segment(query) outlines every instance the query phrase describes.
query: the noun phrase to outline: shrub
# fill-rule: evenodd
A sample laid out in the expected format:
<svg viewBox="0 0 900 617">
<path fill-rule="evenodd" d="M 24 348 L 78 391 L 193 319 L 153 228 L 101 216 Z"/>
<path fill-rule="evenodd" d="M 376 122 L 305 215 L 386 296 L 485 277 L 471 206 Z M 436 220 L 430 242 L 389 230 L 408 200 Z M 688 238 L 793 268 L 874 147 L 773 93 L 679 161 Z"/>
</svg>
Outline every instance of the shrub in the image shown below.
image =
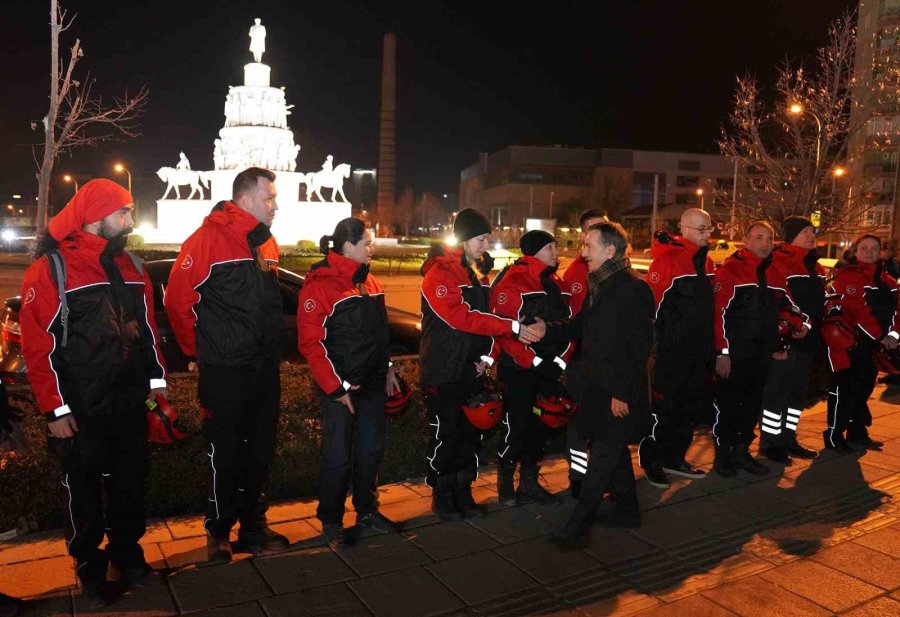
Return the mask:
<svg viewBox="0 0 900 617">
<path fill-rule="evenodd" d="M 298 249 L 302 252 L 311 252 L 313 251 L 318 252 L 319 250 L 319 244 L 311 240 L 300 240 L 297 244 Z"/>
<path fill-rule="evenodd" d="M 130 250 L 140 249 L 144 247 L 145 243 L 144 239 L 142 236 L 132 233 L 127 238 L 126 244 L 126 248 Z"/>
</svg>

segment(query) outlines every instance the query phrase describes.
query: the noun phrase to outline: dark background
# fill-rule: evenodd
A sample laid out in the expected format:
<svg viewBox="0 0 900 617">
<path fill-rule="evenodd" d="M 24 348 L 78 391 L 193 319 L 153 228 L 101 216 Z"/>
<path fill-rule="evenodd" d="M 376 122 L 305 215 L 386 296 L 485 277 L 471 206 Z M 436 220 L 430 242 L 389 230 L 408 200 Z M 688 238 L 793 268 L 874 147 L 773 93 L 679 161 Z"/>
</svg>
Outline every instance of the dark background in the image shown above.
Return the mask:
<svg viewBox="0 0 900 617">
<path fill-rule="evenodd" d="M 624 0 L 531 3 L 450 1 L 390 2 L 335 0 L 327 2 L 265 2 L 252 9 L 244 3 L 157 0 L 125 2 L 68 2 L 64 6 L 76 19 L 61 40 L 61 58 L 78 36 L 86 54 L 78 66 L 81 79 L 89 69 L 99 89 L 108 98 L 147 84 L 152 96 L 137 139 L 80 150 L 59 160 L 54 177 L 73 172 L 81 183 L 94 176 L 118 177 L 111 168 L 119 160 L 131 169 L 138 201 L 158 199 L 165 188 L 154 170 L 178 162 L 178 151 L 185 151 L 195 169 L 211 169 L 213 142 L 224 122 L 224 101 L 228 85 L 242 84 L 244 63 L 251 61 L 248 32 L 256 16 L 267 29 L 265 63 L 272 67 L 272 86 L 286 86 L 287 103 L 296 105 L 287 121 L 302 149 L 297 171 L 318 170 L 326 154 L 357 167 L 377 167 L 382 36 L 391 28 L 398 34 L 398 186 L 441 192 L 457 190 L 460 170 L 476 161 L 478 153 L 511 145 L 613 146 L 716 153 L 715 141 L 729 111 L 735 76 L 749 71 L 770 84 L 777 64 L 786 57 L 807 58 L 827 40 L 827 24 L 856 2 L 849 0 L 783 1 L 721 1 Z M 0 25 L 0 53 L 5 60 L 0 80 L 0 202 L 14 193 L 36 196 L 35 164 L 31 146 L 43 136 L 29 124 L 45 116 L 49 89 L 49 1 L 17 2 L 16 17 L 5 16 Z M 68 199 L 73 188 L 54 180 L 55 201 Z"/>
</svg>

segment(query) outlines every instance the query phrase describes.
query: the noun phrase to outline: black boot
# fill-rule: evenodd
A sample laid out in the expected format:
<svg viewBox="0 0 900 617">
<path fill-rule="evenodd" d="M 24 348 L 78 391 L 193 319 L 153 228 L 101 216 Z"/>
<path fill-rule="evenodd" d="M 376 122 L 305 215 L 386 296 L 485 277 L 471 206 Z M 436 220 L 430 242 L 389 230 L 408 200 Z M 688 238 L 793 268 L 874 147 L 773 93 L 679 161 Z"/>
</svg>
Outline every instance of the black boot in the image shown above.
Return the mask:
<svg viewBox="0 0 900 617">
<path fill-rule="evenodd" d="M 851 424 L 847 431 L 847 435 L 846 439 L 849 446 L 859 450 L 868 450 L 881 451 L 883 446 L 883 442 L 874 440 L 869 436 L 867 428 L 863 425 L 859 424 Z"/>
<path fill-rule="evenodd" d="M 788 466 L 792 465 L 792 460 L 788 453 L 787 447 L 783 446 L 771 446 L 769 447 L 761 447 L 759 453 L 761 455 L 774 462 Z"/>
<path fill-rule="evenodd" d="M 522 464 L 520 467 L 520 479 L 519 486 L 515 494 L 517 504 L 536 503 L 549 506 L 556 506 L 561 504 L 561 500 L 553 494 L 549 492 L 540 485 L 538 478 L 539 467 L 535 464 Z"/>
<path fill-rule="evenodd" d="M 514 486 L 514 476 L 516 464 L 515 460 L 509 460 L 501 459 L 498 464 L 497 479 L 498 502 L 502 505 L 510 506 L 516 504 L 516 498 Z"/>
<path fill-rule="evenodd" d="M 594 515 L 579 501 L 575 507 L 563 530 L 557 535 L 552 538 L 552 542 L 565 551 L 571 551 L 583 549 L 588 545 L 588 534 L 594 519 Z"/>
<path fill-rule="evenodd" d="M 444 522 L 453 522 L 462 520 L 462 517 L 455 504 L 455 489 L 456 477 L 454 473 L 441 476 L 437 476 L 436 485 L 433 489 L 432 511 Z"/>
<path fill-rule="evenodd" d="M 457 471 L 454 495 L 458 512 L 464 518 L 479 518 L 486 515 L 486 511 L 474 501 L 471 490 L 471 485 L 475 478 L 475 474 L 468 471 Z"/>
<path fill-rule="evenodd" d="M 735 466 L 753 475 L 760 476 L 765 475 L 770 472 L 768 467 L 760 463 L 751 456 L 748 445 L 737 445 L 734 450 L 733 462 Z"/>
<path fill-rule="evenodd" d="M 736 476 L 736 470 L 732 461 L 733 447 L 725 445 L 716 445 L 715 449 L 714 470 L 722 477 L 728 478 Z"/>
</svg>

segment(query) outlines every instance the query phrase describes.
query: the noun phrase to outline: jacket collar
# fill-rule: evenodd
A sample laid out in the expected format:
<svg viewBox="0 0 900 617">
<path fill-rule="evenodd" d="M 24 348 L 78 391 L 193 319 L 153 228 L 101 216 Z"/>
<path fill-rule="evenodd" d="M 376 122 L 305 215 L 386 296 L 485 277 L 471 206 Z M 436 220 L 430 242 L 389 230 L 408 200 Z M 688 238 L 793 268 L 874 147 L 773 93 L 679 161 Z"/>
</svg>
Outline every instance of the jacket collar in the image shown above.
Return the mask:
<svg viewBox="0 0 900 617">
<path fill-rule="evenodd" d="M 82 230 L 78 230 L 60 244 L 70 249 L 77 249 L 86 253 L 99 256 L 107 246 L 107 240 L 100 236 Z"/>
<path fill-rule="evenodd" d="M 329 250 L 326 256 L 326 261 L 333 274 L 351 281 L 356 273 L 363 265 L 351 259 L 345 257 L 333 250 Z M 322 274 L 326 273 L 328 269 L 322 269 Z"/>
<path fill-rule="evenodd" d="M 515 263 L 522 265 L 529 279 L 540 285 L 540 279 L 541 275 L 549 266 L 533 256 L 523 256 L 516 261 Z"/>
<path fill-rule="evenodd" d="M 231 201 L 224 201 L 215 206 L 208 217 L 210 221 L 231 227 L 242 236 L 246 236 L 255 230 L 258 226 L 263 225 L 258 220 Z"/>
</svg>

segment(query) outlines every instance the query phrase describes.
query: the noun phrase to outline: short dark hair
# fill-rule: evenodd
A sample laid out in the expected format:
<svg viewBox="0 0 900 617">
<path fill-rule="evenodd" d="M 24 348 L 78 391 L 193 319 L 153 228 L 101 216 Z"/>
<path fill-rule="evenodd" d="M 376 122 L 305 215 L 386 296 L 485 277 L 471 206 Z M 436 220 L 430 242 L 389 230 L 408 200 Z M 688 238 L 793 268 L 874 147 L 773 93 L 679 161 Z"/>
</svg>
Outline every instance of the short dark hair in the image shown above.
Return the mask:
<svg viewBox="0 0 900 617">
<path fill-rule="evenodd" d="M 366 229 L 365 223 L 360 219 L 353 217 L 349 217 L 340 221 L 336 226 L 332 235 L 325 235 L 321 237 L 319 244 L 320 251 L 327 256 L 328 250 L 333 250 L 342 255 L 342 250 L 344 242 L 349 242 L 354 245 L 362 239 Z"/>
<path fill-rule="evenodd" d="M 599 232 L 600 245 L 609 246 L 611 245 L 615 247 L 615 257 L 623 257 L 628 247 L 628 235 L 624 228 L 619 224 L 614 222 L 601 222 L 590 226 L 587 231 L 591 232 L 595 231 Z"/>
<path fill-rule="evenodd" d="M 879 250 L 883 246 L 881 238 L 873 234 L 863 233 L 854 240 L 849 250 L 852 256 L 855 257 L 858 248 L 861 242 L 868 239 L 872 239 L 876 241 L 879 245 Z"/>
<path fill-rule="evenodd" d="M 584 231 L 584 226 L 587 221 L 593 218 L 601 218 L 606 219 L 608 215 L 606 210 L 602 208 L 593 208 L 584 211 L 581 215 L 579 219 L 579 224 L 580 228 Z"/>
<path fill-rule="evenodd" d="M 264 178 L 274 183 L 276 177 L 273 171 L 257 167 L 250 167 L 238 174 L 233 181 L 232 198 L 235 200 L 256 187 L 259 179 Z"/>
<path fill-rule="evenodd" d="M 745 238 L 751 232 L 753 228 L 759 226 L 767 228 L 768 230 L 772 232 L 774 239 L 775 232 L 773 226 L 768 222 L 764 220 L 758 220 L 751 223 L 746 229 L 744 233 Z"/>
</svg>

